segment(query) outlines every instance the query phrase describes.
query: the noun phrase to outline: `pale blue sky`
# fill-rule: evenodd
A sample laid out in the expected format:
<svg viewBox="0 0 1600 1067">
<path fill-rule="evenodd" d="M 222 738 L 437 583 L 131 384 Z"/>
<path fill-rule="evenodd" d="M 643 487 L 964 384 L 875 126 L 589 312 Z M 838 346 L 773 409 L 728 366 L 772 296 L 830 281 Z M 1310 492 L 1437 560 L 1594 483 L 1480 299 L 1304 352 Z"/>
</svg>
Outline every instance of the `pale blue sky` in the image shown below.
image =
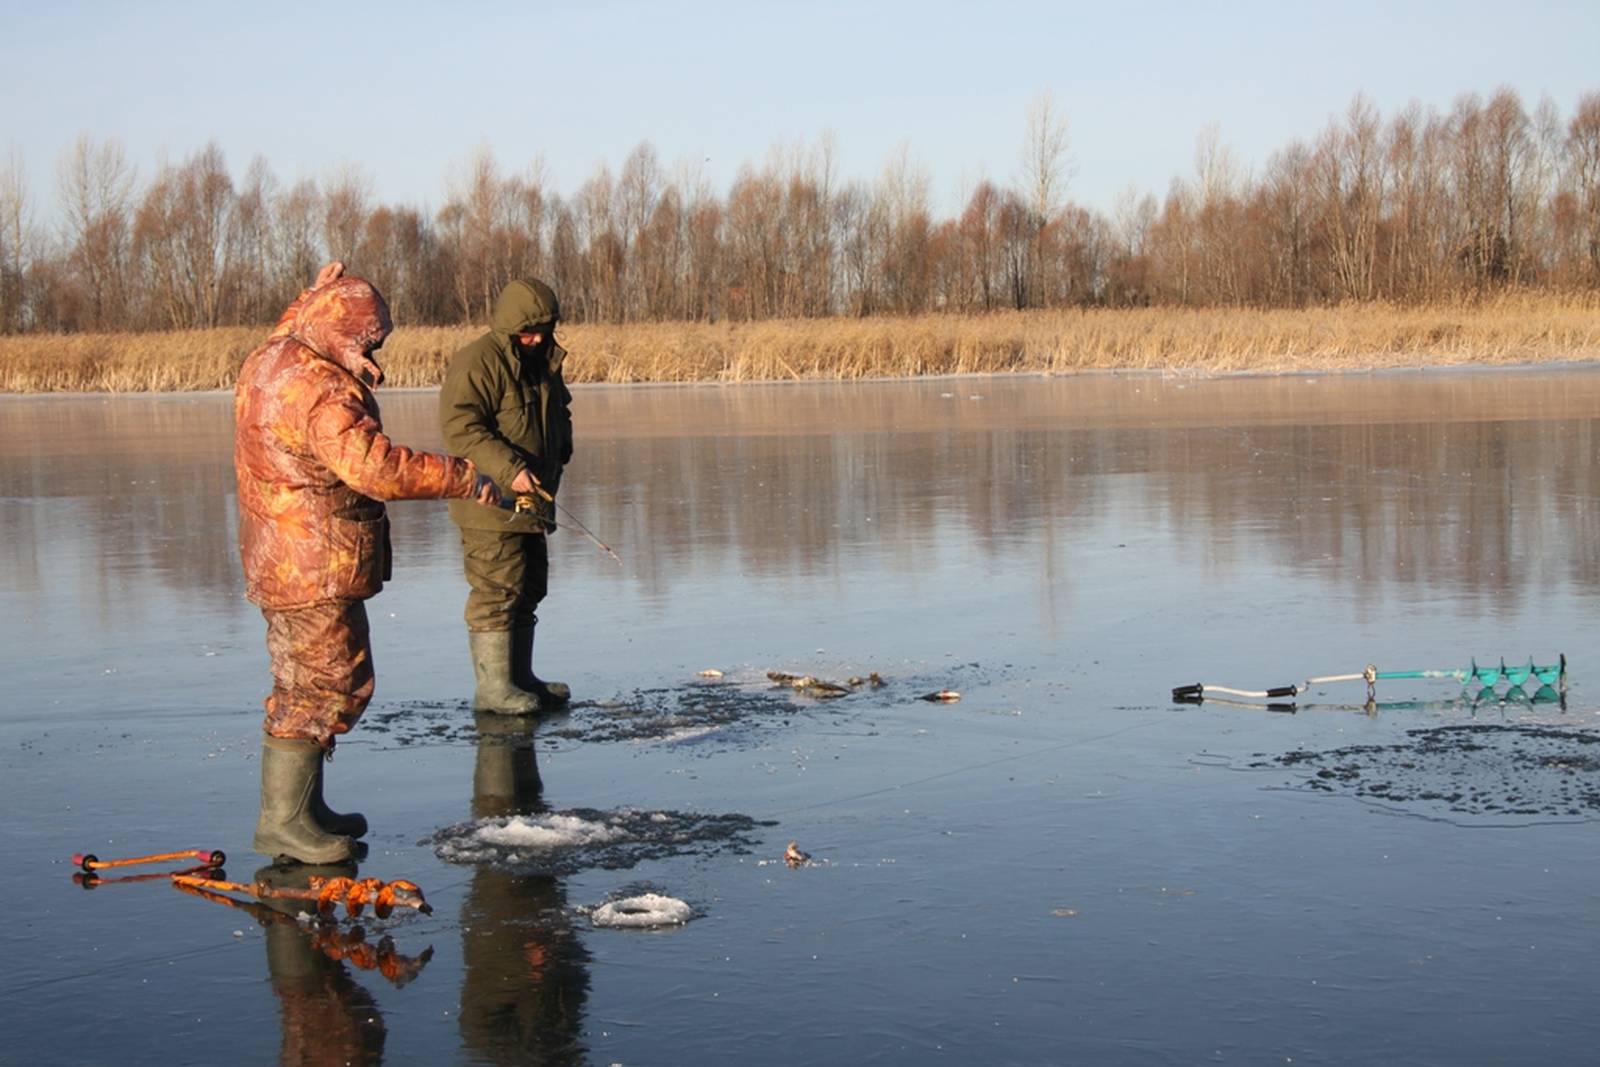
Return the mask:
<svg viewBox="0 0 1600 1067">
<path fill-rule="evenodd" d="M 872 178 L 902 142 L 928 170 L 937 208 L 949 210 L 966 180 L 1014 177 L 1029 101 L 1048 88 L 1068 120 L 1074 172 L 1068 196 L 1105 211 L 1128 184 L 1161 195 L 1174 175 L 1191 173 L 1195 137 L 1211 121 L 1242 164 L 1256 168 L 1293 137 L 1309 139 L 1360 90 L 1388 116 L 1412 99 L 1445 109 L 1459 93 L 1513 86 L 1530 110 L 1548 93 L 1566 117 L 1582 91 L 1600 89 L 1600 1 L 1568 2 L 1127 3 L 743 3 L 652 4 L 610 0 L 588 3 L 103 3 L 0 0 L 0 148 L 21 151 L 42 214 L 50 214 L 55 162 L 80 132 L 121 139 L 141 176 L 216 139 L 236 176 L 262 154 L 281 180 L 322 176 L 343 162 L 362 166 L 378 199 L 438 208 L 450 174 L 482 143 L 512 170 L 542 152 L 557 189 L 569 193 L 603 161 L 615 168 L 640 140 L 652 140 L 665 164 L 700 160 L 717 191 L 724 191 L 741 163 L 762 161 L 773 144 L 835 134 L 842 177 Z"/>
</svg>

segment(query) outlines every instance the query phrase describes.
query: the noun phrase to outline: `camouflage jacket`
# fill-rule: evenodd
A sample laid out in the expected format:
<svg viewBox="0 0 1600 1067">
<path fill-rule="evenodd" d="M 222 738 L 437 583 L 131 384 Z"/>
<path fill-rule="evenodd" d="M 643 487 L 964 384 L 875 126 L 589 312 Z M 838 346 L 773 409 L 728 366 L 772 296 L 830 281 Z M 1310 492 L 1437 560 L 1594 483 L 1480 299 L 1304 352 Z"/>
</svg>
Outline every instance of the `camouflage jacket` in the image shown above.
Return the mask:
<svg viewBox="0 0 1600 1067">
<path fill-rule="evenodd" d="M 364 599 L 377 593 L 391 573 L 389 531 L 382 499 L 471 498 L 477 472 L 469 461 L 396 446 L 383 432 L 372 388 L 382 376 L 370 355 L 391 329 L 387 309 L 375 288 L 359 278 L 347 277 L 300 296 L 266 343 L 248 356 L 241 369 L 235 395 L 235 464 L 239 501 L 241 554 L 248 598 L 263 607 L 282 610 L 330 600 Z"/>
</svg>

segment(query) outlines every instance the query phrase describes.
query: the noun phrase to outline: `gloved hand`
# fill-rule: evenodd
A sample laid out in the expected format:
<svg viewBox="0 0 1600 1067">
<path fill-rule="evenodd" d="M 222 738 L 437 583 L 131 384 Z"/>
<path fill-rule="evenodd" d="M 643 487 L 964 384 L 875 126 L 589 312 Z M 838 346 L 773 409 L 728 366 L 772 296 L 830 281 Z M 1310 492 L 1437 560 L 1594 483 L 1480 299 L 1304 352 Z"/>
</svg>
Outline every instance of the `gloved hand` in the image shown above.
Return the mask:
<svg viewBox="0 0 1600 1067">
<path fill-rule="evenodd" d="M 476 502 L 483 506 L 498 507 L 501 501 L 501 495 L 495 483 L 487 475 L 479 474 L 475 478 L 474 495 Z"/>
</svg>

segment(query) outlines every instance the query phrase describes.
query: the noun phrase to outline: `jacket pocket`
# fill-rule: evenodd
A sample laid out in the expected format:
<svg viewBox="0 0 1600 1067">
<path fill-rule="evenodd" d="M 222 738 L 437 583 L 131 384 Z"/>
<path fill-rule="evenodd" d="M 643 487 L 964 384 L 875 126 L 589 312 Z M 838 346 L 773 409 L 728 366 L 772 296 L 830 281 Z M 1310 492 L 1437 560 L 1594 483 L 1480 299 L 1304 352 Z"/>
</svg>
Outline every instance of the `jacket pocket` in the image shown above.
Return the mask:
<svg viewBox="0 0 1600 1067">
<path fill-rule="evenodd" d="M 388 521 L 386 515 L 371 519 L 355 519 L 333 516 L 330 532 L 327 595 L 334 599 L 365 599 L 375 595 L 381 590 L 388 571 Z"/>
<path fill-rule="evenodd" d="M 523 397 L 513 393 L 503 399 L 497 408 L 494 416 L 497 429 L 501 436 L 519 445 L 524 444 L 529 435 L 531 427 L 529 405 Z"/>
</svg>

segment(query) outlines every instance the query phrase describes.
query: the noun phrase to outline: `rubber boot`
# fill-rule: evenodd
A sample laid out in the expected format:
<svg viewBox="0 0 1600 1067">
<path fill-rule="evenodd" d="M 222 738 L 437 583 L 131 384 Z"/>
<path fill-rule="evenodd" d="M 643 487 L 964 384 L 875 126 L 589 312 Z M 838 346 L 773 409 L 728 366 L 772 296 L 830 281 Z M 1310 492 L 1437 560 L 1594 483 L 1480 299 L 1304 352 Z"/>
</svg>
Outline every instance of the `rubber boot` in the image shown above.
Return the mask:
<svg viewBox="0 0 1600 1067">
<path fill-rule="evenodd" d="M 476 678 L 474 710 L 513 715 L 535 714 L 542 708 L 537 694 L 523 690 L 514 683 L 512 673 L 512 631 L 469 632 L 469 641 Z"/>
<path fill-rule="evenodd" d="M 570 688 L 566 683 L 555 681 L 543 681 L 532 670 L 532 659 L 536 625 L 536 621 L 532 624 L 520 625 L 512 631 L 512 675 L 514 683 L 522 689 L 535 694 L 547 708 L 568 704 L 571 695 Z"/>
<path fill-rule="evenodd" d="M 358 812 L 340 813 L 329 808 L 324 799 L 324 781 L 327 762 L 325 758 L 319 764 L 312 799 L 312 815 L 318 825 L 329 833 L 357 838 L 364 837 L 368 831 L 368 822 L 364 815 Z"/>
<path fill-rule="evenodd" d="M 323 759 L 323 749 L 317 742 L 301 739 L 287 739 L 264 735 L 261 761 L 261 809 L 253 843 L 254 850 L 264 855 L 310 864 L 340 863 L 356 856 L 356 844 L 352 838 L 329 833 L 318 825 L 313 815 L 313 800 Z"/>
</svg>

